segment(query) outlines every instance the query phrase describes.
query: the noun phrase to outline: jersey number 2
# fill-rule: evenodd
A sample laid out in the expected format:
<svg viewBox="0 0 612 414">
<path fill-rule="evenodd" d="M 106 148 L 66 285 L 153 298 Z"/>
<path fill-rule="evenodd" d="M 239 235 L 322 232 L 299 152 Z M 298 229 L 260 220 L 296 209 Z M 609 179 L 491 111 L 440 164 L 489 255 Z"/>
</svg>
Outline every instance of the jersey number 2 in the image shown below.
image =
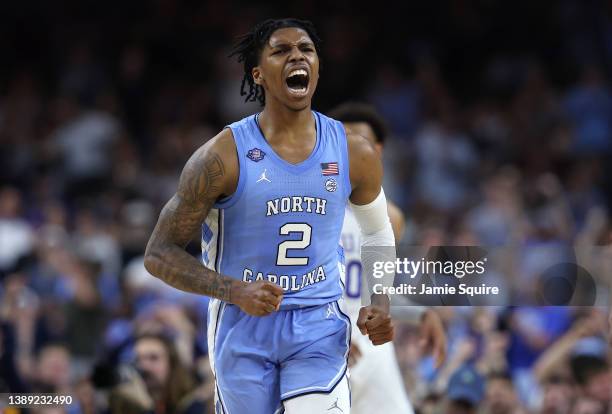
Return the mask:
<svg viewBox="0 0 612 414">
<path fill-rule="evenodd" d="M 309 258 L 307 257 L 287 257 L 288 250 L 293 249 L 305 249 L 310 245 L 311 241 L 312 229 L 310 225 L 306 223 L 285 223 L 279 230 L 280 235 L 288 235 L 291 233 L 302 233 L 301 238 L 296 240 L 287 240 L 279 243 L 278 247 L 276 265 L 281 266 L 294 266 L 307 265 Z"/>
</svg>

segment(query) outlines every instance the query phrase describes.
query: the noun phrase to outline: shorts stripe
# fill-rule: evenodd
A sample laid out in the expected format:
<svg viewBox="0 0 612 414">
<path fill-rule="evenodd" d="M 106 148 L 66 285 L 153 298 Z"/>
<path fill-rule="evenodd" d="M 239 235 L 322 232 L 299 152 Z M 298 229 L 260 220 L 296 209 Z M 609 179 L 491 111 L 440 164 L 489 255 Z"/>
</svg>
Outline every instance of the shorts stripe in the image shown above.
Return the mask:
<svg viewBox="0 0 612 414">
<path fill-rule="evenodd" d="M 341 299 L 335 302 L 334 301 L 336 311 L 339 318 L 343 319 L 347 325 L 348 333 L 346 342 L 347 346 L 345 354 L 346 363 L 348 364 L 348 360 L 350 348 L 350 344 L 352 332 L 352 328 L 351 321 L 349 316 L 343 312 L 340 306 L 340 301 L 344 301 Z"/>
<path fill-rule="evenodd" d="M 346 378 L 348 383 L 347 366 L 345 365 L 343 370 L 339 372 L 341 374 L 338 379 L 334 382 L 332 386 L 326 387 L 309 387 L 302 389 L 297 390 L 286 393 L 281 396 L 281 401 L 284 402 L 288 400 L 310 394 L 316 394 L 314 393 L 323 394 L 328 394 L 334 391 L 337 385 L 341 383 L 344 378 Z"/>
<path fill-rule="evenodd" d="M 334 378 L 329 382 L 327 386 L 315 386 L 307 387 L 291 391 L 281 395 L 281 400 L 283 401 L 303 395 L 313 393 L 331 393 L 346 375 L 348 364 L 348 356 L 350 348 L 351 326 L 350 318 L 340 310 L 338 302 L 337 300 L 334 304 L 334 312 L 339 319 L 343 320 L 347 327 L 346 340 L 346 349 L 344 357 L 344 362 L 341 368 Z"/>
<path fill-rule="evenodd" d="M 226 303 L 217 299 L 212 299 L 209 305 L 210 326 L 208 328 L 208 334 L 209 360 L 213 374 L 215 378 L 215 384 L 216 382 L 215 390 L 216 397 L 218 397 L 217 402 L 220 402 L 222 414 L 227 414 L 226 405 L 224 401 L 218 385 L 217 376 L 218 376 L 215 367 L 215 356 L 216 344 L 224 312 L 226 308 Z"/>
<path fill-rule="evenodd" d="M 340 277 L 338 279 L 339 284 L 343 293 L 344 293 L 346 288 L 345 285 L 346 273 L 346 269 L 345 264 L 339 261 L 338 264 L 339 273 Z"/>
<path fill-rule="evenodd" d="M 210 300 L 208 308 L 208 319 L 207 336 L 207 340 L 209 359 L 212 372 L 216 376 L 214 359 L 215 347 L 215 343 L 216 333 L 220 311 L 221 301 L 214 298 Z"/>
</svg>

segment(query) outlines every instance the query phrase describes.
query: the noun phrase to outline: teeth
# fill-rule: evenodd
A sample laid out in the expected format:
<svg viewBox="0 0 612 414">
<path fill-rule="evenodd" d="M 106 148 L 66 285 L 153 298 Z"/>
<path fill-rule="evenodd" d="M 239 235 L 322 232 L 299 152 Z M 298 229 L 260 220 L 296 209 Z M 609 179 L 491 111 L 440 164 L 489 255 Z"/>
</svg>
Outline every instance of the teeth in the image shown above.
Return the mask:
<svg viewBox="0 0 612 414">
<path fill-rule="evenodd" d="M 307 72 L 303 69 L 297 69 L 290 72 L 289 77 L 299 75 L 307 76 Z"/>
</svg>

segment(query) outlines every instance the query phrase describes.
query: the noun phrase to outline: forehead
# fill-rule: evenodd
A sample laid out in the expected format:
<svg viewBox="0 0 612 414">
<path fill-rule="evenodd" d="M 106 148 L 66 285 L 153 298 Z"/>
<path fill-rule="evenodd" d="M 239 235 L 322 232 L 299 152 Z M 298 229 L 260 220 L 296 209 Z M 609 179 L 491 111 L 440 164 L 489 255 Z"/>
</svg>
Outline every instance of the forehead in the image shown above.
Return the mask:
<svg viewBox="0 0 612 414">
<path fill-rule="evenodd" d="M 138 341 L 135 347 L 136 353 L 145 352 L 156 352 L 164 350 L 164 346 L 160 341 L 153 339 L 146 338 Z"/>
<path fill-rule="evenodd" d="M 308 34 L 305 30 L 297 27 L 287 27 L 285 28 L 278 29 L 272 33 L 268 41 L 267 46 L 271 47 L 275 47 L 277 45 L 285 43 L 293 44 L 293 43 L 297 44 L 306 42 L 313 43 Z"/>
</svg>

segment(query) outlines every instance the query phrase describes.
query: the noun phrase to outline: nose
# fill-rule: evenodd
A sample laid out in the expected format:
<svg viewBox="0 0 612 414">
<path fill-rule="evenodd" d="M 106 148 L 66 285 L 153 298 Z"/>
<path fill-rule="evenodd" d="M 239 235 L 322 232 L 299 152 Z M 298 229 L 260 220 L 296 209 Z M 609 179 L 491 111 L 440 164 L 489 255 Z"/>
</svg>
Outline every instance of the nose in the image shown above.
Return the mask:
<svg viewBox="0 0 612 414">
<path fill-rule="evenodd" d="M 295 46 L 291 48 L 291 52 L 289 58 L 290 61 L 304 61 L 305 57 L 302 51 L 296 46 Z"/>
</svg>

